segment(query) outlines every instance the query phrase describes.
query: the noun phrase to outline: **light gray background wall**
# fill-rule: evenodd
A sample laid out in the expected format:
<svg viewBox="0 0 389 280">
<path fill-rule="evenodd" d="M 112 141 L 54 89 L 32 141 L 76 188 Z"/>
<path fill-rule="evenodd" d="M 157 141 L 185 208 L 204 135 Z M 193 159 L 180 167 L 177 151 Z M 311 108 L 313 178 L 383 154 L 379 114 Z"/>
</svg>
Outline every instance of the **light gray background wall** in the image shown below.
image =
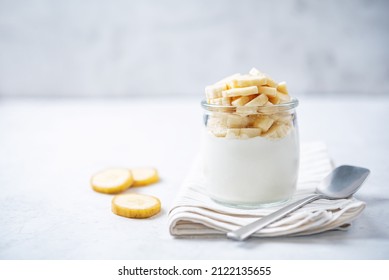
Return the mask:
<svg viewBox="0 0 389 280">
<path fill-rule="evenodd" d="M 130 1 L 77 0 L 59 1 L 44 0 L 38 1 L 0 0 L 0 96 L 127 96 L 150 95 L 198 95 L 203 93 L 204 86 L 232 73 L 245 72 L 254 66 L 270 74 L 279 80 L 287 80 L 294 95 L 342 93 L 375 94 L 389 94 L 389 1 L 340 1 L 334 0 L 322 1 L 294 0 L 266 1 L 240 0 L 212 1 L 200 0 Z"/>
</svg>

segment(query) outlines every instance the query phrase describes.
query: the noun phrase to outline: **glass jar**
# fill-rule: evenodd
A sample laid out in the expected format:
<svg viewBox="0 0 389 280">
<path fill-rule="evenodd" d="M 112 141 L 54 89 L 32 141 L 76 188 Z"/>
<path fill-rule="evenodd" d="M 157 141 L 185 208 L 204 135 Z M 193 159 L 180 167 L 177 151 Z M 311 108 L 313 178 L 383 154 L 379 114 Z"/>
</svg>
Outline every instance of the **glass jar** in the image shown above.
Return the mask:
<svg viewBox="0 0 389 280">
<path fill-rule="evenodd" d="M 210 197 L 217 202 L 233 207 L 244 208 L 254 208 L 273 205 L 286 201 L 293 195 L 296 187 L 299 165 L 299 140 L 297 122 L 295 109 L 298 104 L 298 99 L 293 99 L 286 103 L 274 105 L 250 107 L 243 106 L 237 107 L 231 106 L 212 105 L 203 100 L 201 104 L 204 110 L 204 120 L 205 128 L 203 142 L 203 167 L 206 189 Z"/>
</svg>

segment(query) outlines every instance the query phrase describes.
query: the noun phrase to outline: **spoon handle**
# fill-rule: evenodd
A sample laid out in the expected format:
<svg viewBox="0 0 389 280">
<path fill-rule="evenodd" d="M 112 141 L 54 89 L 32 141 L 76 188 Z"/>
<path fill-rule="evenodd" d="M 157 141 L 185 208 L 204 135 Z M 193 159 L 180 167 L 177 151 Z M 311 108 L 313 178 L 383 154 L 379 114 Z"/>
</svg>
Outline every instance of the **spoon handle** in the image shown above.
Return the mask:
<svg viewBox="0 0 389 280">
<path fill-rule="evenodd" d="M 234 240 L 242 241 L 246 239 L 254 233 L 259 230 L 280 219 L 284 217 L 288 214 L 315 200 L 319 199 L 323 197 L 321 194 L 314 194 L 295 202 L 280 209 L 275 212 L 260 219 L 238 229 L 227 233 L 227 237 Z"/>
</svg>

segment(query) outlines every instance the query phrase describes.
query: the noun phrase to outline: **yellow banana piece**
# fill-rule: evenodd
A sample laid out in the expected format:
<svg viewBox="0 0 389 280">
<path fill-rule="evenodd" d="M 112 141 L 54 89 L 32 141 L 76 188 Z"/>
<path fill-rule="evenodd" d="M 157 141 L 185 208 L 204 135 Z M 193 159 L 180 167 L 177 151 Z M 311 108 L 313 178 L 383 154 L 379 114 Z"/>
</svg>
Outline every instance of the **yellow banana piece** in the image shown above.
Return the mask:
<svg viewBox="0 0 389 280">
<path fill-rule="evenodd" d="M 229 89 L 230 88 L 242 88 L 252 86 L 261 86 L 267 84 L 267 77 L 257 76 L 246 75 L 244 76 L 237 77 L 228 82 Z"/>
<path fill-rule="evenodd" d="M 260 94 L 249 102 L 244 105 L 247 106 L 263 106 L 268 100 L 268 99 L 267 95 L 263 94 Z"/>
<path fill-rule="evenodd" d="M 221 83 L 219 84 L 211 85 L 206 87 L 205 90 L 206 95 L 207 99 L 213 99 L 222 97 L 222 91 L 227 89 L 227 85 L 225 83 Z"/>
<path fill-rule="evenodd" d="M 277 96 L 279 99 L 281 104 L 282 103 L 288 102 L 292 99 L 291 98 L 288 94 L 285 94 L 279 91 L 277 91 Z"/>
<path fill-rule="evenodd" d="M 93 189 L 98 192 L 110 194 L 118 193 L 127 189 L 132 186 L 134 180 L 131 172 L 129 169 L 121 168 L 110 168 L 99 172 L 92 176 L 90 183 Z"/>
<path fill-rule="evenodd" d="M 147 195 L 141 194 L 129 193 L 131 194 L 124 194 L 116 195 L 112 200 L 112 212 L 117 215 L 129 218 L 139 218 L 137 219 L 147 218 L 155 215 L 160 212 L 161 207 L 161 203 L 159 199 L 155 197 Z"/>
<path fill-rule="evenodd" d="M 288 91 L 287 86 L 285 81 L 281 82 L 277 85 L 276 90 L 277 88 L 277 92 L 278 91 L 285 94 L 288 94 Z"/>
<path fill-rule="evenodd" d="M 260 86 L 262 87 L 258 87 L 258 92 L 264 94 L 265 94 L 269 97 L 273 97 L 276 96 L 277 92 L 276 88 L 264 86 Z"/>
<path fill-rule="evenodd" d="M 254 122 L 252 126 L 256 128 L 262 129 L 260 130 L 263 132 L 265 132 L 269 130 L 272 125 L 273 125 L 274 121 L 273 119 L 265 115 L 260 115 L 259 117 L 258 115 Z"/>
<path fill-rule="evenodd" d="M 218 105 L 224 105 L 228 106 L 231 105 L 231 98 L 229 97 L 223 97 L 219 98 L 209 99 L 208 102 L 209 104 Z"/>
<path fill-rule="evenodd" d="M 249 87 L 235 88 L 230 88 L 232 89 L 222 91 L 222 96 L 225 97 L 245 96 L 256 94 L 258 93 L 258 87 L 256 86 L 247 86 Z"/>
<path fill-rule="evenodd" d="M 135 168 L 131 169 L 134 181 L 133 186 L 143 186 L 151 184 L 159 181 L 159 176 L 157 170 L 154 168 L 149 167 L 147 168 Z"/>
<path fill-rule="evenodd" d="M 242 106 L 249 102 L 251 100 L 255 98 L 257 96 L 253 95 L 251 96 L 244 96 L 238 97 L 230 103 L 232 104 L 230 105 L 237 106 Z"/>
</svg>

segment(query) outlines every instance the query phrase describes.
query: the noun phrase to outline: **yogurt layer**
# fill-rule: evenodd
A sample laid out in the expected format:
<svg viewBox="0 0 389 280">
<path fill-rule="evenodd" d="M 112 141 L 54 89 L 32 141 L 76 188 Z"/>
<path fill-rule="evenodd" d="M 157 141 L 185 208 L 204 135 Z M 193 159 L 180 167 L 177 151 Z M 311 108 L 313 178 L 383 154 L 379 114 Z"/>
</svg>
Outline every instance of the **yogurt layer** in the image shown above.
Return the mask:
<svg viewBox="0 0 389 280">
<path fill-rule="evenodd" d="M 295 190 L 297 179 L 299 163 L 299 146 L 298 133 L 293 126 L 285 137 L 273 139 L 265 137 L 257 137 L 245 139 L 239 139 L 219 137 L 215 137 L 213 134 L 206 130 L 204 134 L 203 145 L 204 175 L 206 179 L 207 190 L 211 198 L 219 202 L 236 205 L 253 206 L 283 201 L 291 197 Z"/>
</svg>

